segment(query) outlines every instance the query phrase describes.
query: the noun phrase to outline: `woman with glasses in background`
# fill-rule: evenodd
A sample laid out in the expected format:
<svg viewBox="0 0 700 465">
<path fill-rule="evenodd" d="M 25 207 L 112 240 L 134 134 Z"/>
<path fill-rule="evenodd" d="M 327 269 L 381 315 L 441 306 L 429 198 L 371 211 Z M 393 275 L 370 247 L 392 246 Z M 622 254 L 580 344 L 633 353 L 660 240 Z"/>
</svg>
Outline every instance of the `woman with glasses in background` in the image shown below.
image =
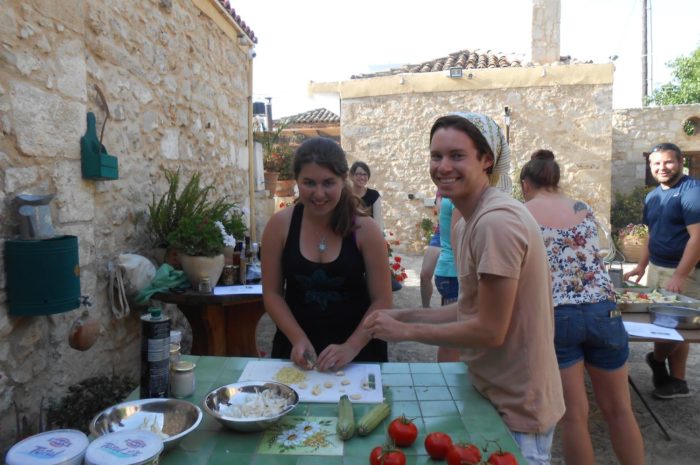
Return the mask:
<svg viewBox="0 0 700 465">
<path fill-rule="evenodd" d="M 377 222 L 381 231 L 384 232 L 384 226 L 381 207 L 381 197 L 379 191 L 366 187 L 371 175 L 369 167 L 365 162 L 357 161 L 352 164 L 350 171 L 350 175 L 352 183 L 352 187 L 353 193 L 359 197 L 367 209 L 367 213 Z"/>
</svg>

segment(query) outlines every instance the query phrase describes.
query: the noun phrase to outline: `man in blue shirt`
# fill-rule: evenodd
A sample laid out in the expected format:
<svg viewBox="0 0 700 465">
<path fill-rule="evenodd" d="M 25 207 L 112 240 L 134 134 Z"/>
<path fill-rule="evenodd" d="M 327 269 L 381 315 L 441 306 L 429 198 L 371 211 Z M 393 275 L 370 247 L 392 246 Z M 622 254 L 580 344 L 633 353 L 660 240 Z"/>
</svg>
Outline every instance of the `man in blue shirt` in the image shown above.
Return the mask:
<svg viewBox="0 0 700 465">
<path fill-rule="evenodd" d="M 683 157 L 680 149 L 670 142 L 655 146 L 649 156 L 651 174 L 660 185 L 646 196 L 644 207 L 644 222 L 649 228 L 649 239 L 641 259 L 635 268 L 624 275 L 625 280 L 636 275 L 638 283 L 650 262 L 647 285 L 651 287 L 663 287 L 670 291 L 700 299 L 700 180 L 683 174 Z M 689 350 L 689 343 L 655 342 L 653 353 L 647 354 L 646 360 L 653 372 L 654 396 L 663 399 L 686 397 L 691 395 L 684 377 Z M 666 368 L 666 359 L 670 372 Z"/>
</svg>

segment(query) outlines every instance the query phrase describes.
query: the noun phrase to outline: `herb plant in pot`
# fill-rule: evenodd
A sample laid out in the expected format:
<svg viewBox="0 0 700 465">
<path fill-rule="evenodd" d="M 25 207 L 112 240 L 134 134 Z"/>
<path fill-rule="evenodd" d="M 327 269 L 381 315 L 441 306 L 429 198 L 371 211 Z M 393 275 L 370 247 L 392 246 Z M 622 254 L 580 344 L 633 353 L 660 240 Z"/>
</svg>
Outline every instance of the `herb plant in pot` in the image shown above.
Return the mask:
<svg viewBox="0 0 700 465">
<path fill-rule="evenodd" d="M 148 220 L 146 227 L 154 248 L 154 254 L 159 263 L 165 262 L 176 268 L 180 268 L 180 263 L 176 248 L 172 245 L 169 236 L 178 226 L 181 219 L 197 215 L 205 215 L 214 220 L 219 219 L 225 219 L 228 212 L 234 210 L 239 211 L 236 204 L 228 202 L 226 197 L 211 201 L 208 196 L 214 191 L 214 185 L 200 186 L 201 175 L 198 171 L 194 173 L 180 190 L 181 174 L 179 169 L 174 171 L 166 168 L 164 174 L 168 184 L 168 188 L 158 200 L 154 194 L 151 203 L 148 208 Z M 238 221 L 242 217 L 235 217 L 234 220 Z M 245 223 L 241 221 L 245 228 Z"/>
<path fill-rule="evenodd" d="M 294 196 L 294 188 L 296 184 L 296 180 L 294 179 L 293 166 L 294 150 L 291 146 L 282 144 L 278 146 L 278 152 L 281 159 L 279 175 L 277 183 L 276 195 L 279 197 L 290 197 Z"/>
<path fill-rule="evenodd" d="M 287 125 L 281 124 L 272 131 L 265 131 L 256 133 L 254 137 L 256 142 L 262 143 L 263 153 L 263 163 L 265 182 L 265 186 L 269 193 L 269 197 L 274 197 L 277 187 L 277 182 L 284 163 L 284 159 L 280 149 L 279 143 L 282 132 Z"/>
<path fill-rule="evenodd" d="M 171 246 L 178 250 L 183 270 L 194 288 L 197 289 L 204 278 L 208 278 L 212 288 L 216 285 L 223 270 L 225 261 L 223 253 L 224 247 L 224 237 L 220 228 L 216 223 L 216 219 L 206 213 L 195 214 L 181 218 L 175 229 L 168 234 L 167 238 Z"/>
</svg>

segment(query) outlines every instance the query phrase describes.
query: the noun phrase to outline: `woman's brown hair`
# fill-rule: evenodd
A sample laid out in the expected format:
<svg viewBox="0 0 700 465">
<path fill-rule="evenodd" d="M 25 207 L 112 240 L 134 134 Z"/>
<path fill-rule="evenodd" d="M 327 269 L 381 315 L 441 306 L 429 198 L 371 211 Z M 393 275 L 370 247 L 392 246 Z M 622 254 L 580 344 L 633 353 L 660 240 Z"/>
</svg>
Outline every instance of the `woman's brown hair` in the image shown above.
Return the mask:
<svg viewBox="0 0 700 465">
<path fill-rule="evenodd" d="M 315 163 L 330 170 L 343 179 L 343 187 L 339 201 L 332 213 L 331 220 L 331 229 L 342 237 L 346 237 L 356 228 L 355 217 L 367 215 L 360 208 L 360 199 L 353 194 L 347 179 L 349 170 L 346 155 L 342 148 L 331 138 L 318 137 L 304 141 L 297 149 L 294 156 L 293 165 L 294 178 L 298 180 L 300 172 L 303 166 L 310 163 Z"/>
</svg>

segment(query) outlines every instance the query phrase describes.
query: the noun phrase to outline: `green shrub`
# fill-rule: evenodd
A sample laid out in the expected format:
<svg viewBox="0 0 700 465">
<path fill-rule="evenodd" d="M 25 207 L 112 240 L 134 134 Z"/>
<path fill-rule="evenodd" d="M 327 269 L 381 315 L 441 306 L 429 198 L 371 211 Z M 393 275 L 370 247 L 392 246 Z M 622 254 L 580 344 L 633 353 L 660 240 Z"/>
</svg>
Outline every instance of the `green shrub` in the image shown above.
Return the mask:
<svg viewBox="0 0 700 465">
<path fill-rule="evenodd" d="M 427 243 L 429 243 L 434 231 L 434 224 L 431 218 L 422 218 L 419 224 L 420 229 L 423 240 Z"/>
<path fill-rule="evenodd" d="M 167 238 L 169 245 L 182 253 L 192 256 L 204 256 L 211 257 L 223 253 L 224 245 L 224 241 L 220 228 L 214 223 L 220 219 L 204 214 L 194 214 L 194 215 L 183 217 L 179 222 L 176 228 L 168 234 Z"/>
<path fill-rule="evenodd" d="M 614 199 L 611 212 L 611 223 L 614 235 L 621 229 L 630 224 L 641 224 L 643 215 L 644 199 L 646 195 L 655 186 L 638 186 L 632 190 L 629 194 L 618 192 L 614 193 Z"/>
<path fill-rule="evenodd" d="M 68 388 L 68 393 L 61 400 L 50 402 L 47 414 L 47 421 L 50 429 L 77 429 L 89 435 L 89 424 L 93 417 L 101 411 L 124 400 L 137 385 L 135 381 L 124 377 L 116 376 L 111 377 L 105 376 L 99 376 L 86 379 Z"/>
</svg>

